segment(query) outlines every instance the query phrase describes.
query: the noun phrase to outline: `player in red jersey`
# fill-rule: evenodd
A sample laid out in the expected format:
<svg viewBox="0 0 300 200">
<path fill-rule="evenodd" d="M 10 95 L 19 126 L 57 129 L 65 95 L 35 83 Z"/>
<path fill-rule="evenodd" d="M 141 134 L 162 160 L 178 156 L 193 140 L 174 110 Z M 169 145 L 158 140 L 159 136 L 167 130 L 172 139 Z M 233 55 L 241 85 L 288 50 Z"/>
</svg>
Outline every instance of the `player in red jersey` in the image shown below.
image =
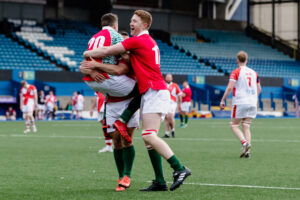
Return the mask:
<svg viewBox="0 0 300 200">
<path fill-rule="evenodd" d="M 144 141 L 147 147 L 148 151 L 155 173 L 155 179 L 150 187 L 142 189 L 140 191 L 166 191 L 168 188 L 163 173 L 161 156 L 166 159 L 174 170 L 173 176 L 174 180 L 170 190 L 174 190 L 179 187 L 188 176 L 191 175 L 191 171 L 182 165 L 168 145 L 160 138 L 157 135 L 162 119 L 167 113 L 169 108 L 170 96 L 166 84 L 160 71 L 160 60 L 159 49 L 154 39 L 149 35 L 148 30 L 150 28 L 152 21 L 152 17 L 149 12 L 142 10 L 136 10 L 131 20 L 130 25 L 131 33 L 134 37 L 125 40 L 121 43 L 105 48 L 99 48 L 92 51 L 88 51 L 84 52 L 84 57 L 87 58 L 91 57 L 98 58 L 103 58 L 110 55 L 118 55 L 129 50 L 132 67 L 137 77 L 139 90 L 142 95 L 141 111 L 142 117 L 142 124 L 143 128 L 142 135 Z"/>
<path fill-rule="evenodd" d="M 170 129 L 172 133 L 172 137 L 175 137 L 175 116 L 177 108 L 178 108 L 179 114 L 181 111 L 182 93 L 178 85 L 179 84 L 174 83 L 173 80 L 172 74 L 167 74 L 165 78 L 167 85 L 167 87 L 170 93 L 170 103 L 169 110 L 165 118 L 165 134 L 163 138 L 169 138 L 170 136 Z"/>
<path fill-rule="evenodd" d="M 30 124 L 31 124 L 33 132 L 37 132 L 37 129 L 35 124 L 35 120 L 33 116 L 33 112 L 37 107 L 37 101 L 38 97 L 36 87 L 33 85 L 28 84 L 24 79 L 21 83 L 22 89 L 21 87 L 20 96 L 20 109 L 21 109 L 23 113 L 23 117 L 25 120 L 26 128 L 27 129 L 23 132 L 26 133 L 30 132 Z"/>
<path fill-rule="evenodd" d="M 90 111 L 90 115 L 92 118 L 95 107 L 96 109 L 97 107 L 98 121 L 103 125 L 101 126 L 105 125 L 104 113 L 104 109 L 105 105 L 104 106 L 105 96 L 101 93 L 99 92 L 95 92 L 95 97 L 93 100 L 92 106 Z M 109 137 L 107 133 L 107 129 L 105 128 L 101 128 L 103 129 L 103 133 L 105 138 L 105 142 L 106 146 L 98 151 L 98 153 L 111 152 L 113 152 L 112 145 L 112 138 Z"/>
<path fill-rule="evenodd" d="M 107 96 L 107 101 L 105 107 L 105 121 L 107 125 L 107 131 L 110 137 L 112 137 L 114 144 L 114 156 L 119 175 L 118 185 L 115 191 L 123 191 L 130 186 L 130 177 L 135 155 L 135 150 L 132 142 L 132 138 L 136 128 L 139 126 L 139 112 L 132 112 L 132 117 L 128 117 L 128 124 L 128 128 L 125 134 L 118 129 L 116 130 L 114 126 L 110 126 L 116 123 L 125 109 L 133 99 L 131 95 L 132 90 L 137 91 L 139 90 L 135 89 L 136 82 L 135 78 L 129 72 L 129 68 L 126 60 L 119 60 L 114 56 L 110 56 L 105 58 L 95 60 L 86 56 L 86 60 L 81 63 L 80 70 L 84 73 L 88 73 L 92 78 L 92 80 L 85 79 L 86 82 L 93 90 L 101 92 Z M 117 32 L 118 28 L 118 17 L 111 13 L 109 13 L 102 16 L 101 20 L 102 30 L 98 33 L 96 38 L 103 37 L 100 39 L 99 46 L 95 41 L 93 44 L 92 38 L 89 44 L 88 51 L 98 48 L 97 47 L 113 45 L 123 41 L 122 36 Z M 96 69 L 92 69 L 83 66 L 95 65 L 92 63 L 114 66 L 112 73 L 105 73 Z M 105 41 L 102 45 L 101 41 Z"/>
<path fill-rule="evenodd" d="M 46 111 L 48 118 L 48 120 L 52 120 L 54 115 L 54 109 L 56 105 L 57 100 L 55 94 L 54 96 L 53 91 L 49 91 L 49 94 L 45 97 Z"/>
<path fill-rule="evenodd" d="M 246 67 L 248 54 L 241 50 L 237 55 L 237 60 L 238 68 L 231 73 L 229 82 L 225 92 L 220 103 L 220 107 L 223 109 L 225 106 L 225 100 L 233 90 L 232 106 L 231 127 L 232 131 L 235 135 L 240 141 L 242 145 L 242 149 L 240 157 L 250 158 L 251 136 L 250 127 L 252 120 L 256 117 L 257 111 L 257 102 L 258 96 L 261 91 L 261 87 L 259 78 L 256 72 L 250 68 Z M 243 131 L 240 130 L 239 125 L 241 122 Z"/>
<path fill-rule="evenodd" d="M 191 105 L 191 101 L 192 93 L 191 88 L 189 86 L 188 81 L 184 81 L 183 84 L 182 97 L 181 111 L 180 115 L 180 119 L 181 123 L 180 127 L 183 128 L 187 127 L 188 121 L 188 114 L 190 110 Z M 182 120 L 185 119 L 185 121 Z"/>
</svg>

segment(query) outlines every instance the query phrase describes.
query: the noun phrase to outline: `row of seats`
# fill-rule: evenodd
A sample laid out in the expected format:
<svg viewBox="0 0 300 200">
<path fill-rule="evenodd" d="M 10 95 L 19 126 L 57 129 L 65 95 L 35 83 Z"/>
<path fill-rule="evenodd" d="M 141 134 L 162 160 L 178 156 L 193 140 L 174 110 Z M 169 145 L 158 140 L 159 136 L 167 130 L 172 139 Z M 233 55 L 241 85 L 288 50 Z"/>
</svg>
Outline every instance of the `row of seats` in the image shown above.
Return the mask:
<svg viewBox="0 0 300 200">
<path fill-rule="evenodd" d="M 0 69 L 4 69 L 7 70 L 12 69 L 33 70 L 39 70 L 44 71 L 42 70 L 51 71 L 59 71 L 63 70 L 61 68 L 57 68 L 55 64 L 53 64 L 39 56 L 38 57 L 36 53 L 30 51 L 30 50 L 25 48 L 17 43 L 8 38 L 4 35 L 0 34 Z"/>
<path fill-rule="evenodd" d="M 242 32 L 226 31 L 204 30 L 197 30 L 198 37 L 206 40 L 202 41 L 197 41 L 195 36 L 185 36 L 173 35 L 171 38 L 172 44 L 190 53 L 205 62 L 226 73 L 229 73 L 236 68 L 236 53 L 241 50 L 243 50 L 247 52 L 249 56 L 248 66 L 257 71 L 260 76 L 273 77 L 300 77 L 300 63 L 286 55 L 268 46 L 263 45 L 248 37 Z"/>
<path fill-rule="evenodd" d="M 49 21 L 47 24 L 48 29 L 43 32 L 17 32 L 16 37 L 26 44 L 30 46 L 59 64 L 66 66 L 72 71 L 78 71 L 79 64 L 83 60 L 82 53 L 87 49 L 87 45 L 90 37 L 99 31 L 97 28 L 93 27 L 89 24 L 82 22 L 58 21 Z M 156 41 L 160 49 L 161 61 L 161 69 L 163 73 L 185 74 L 202 75 L 223 75 L 223 74 L 206 66 L 198 61 L 175 49 L 159 40 Z"/>
</svg>

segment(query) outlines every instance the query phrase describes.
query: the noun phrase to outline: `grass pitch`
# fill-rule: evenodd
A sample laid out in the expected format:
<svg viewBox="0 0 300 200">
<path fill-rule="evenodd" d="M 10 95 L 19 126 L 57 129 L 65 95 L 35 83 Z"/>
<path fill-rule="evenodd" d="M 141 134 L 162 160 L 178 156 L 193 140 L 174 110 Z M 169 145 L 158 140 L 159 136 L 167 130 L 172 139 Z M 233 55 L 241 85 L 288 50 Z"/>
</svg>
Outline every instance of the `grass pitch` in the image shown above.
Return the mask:
<svg viewBox="0 0 300 200">
<path fill-rule="evenodd" d="M 192 170 L 192 174 L 180 188 L 173 192 L 159 192 L 145 193 L 137 191 L 142 187 L 149 185 L 154 176 L 149 158 L 140 135 L 141 130 L 137 131 L 134 141 L 136 152 L 136 156 L 132 174 L 132 186 L 127 191 L 119 193 L 114 191 L 117 182 L 117 172 L 114 162 L 112 153 L 97 154 L 97 151 L 105 145 L 99 124 L 94 121 L 67 121 L 37 122 L 38 133 L 23 134 L 24 122 L 0 122 L 0 200 L 14 199 L 12 200 L 60 199 L 66 200 L 73 199 L 91 200 L 112 199 L 120 200 L 127 199 L 181 199 L 229 199 L 265 199 L 300 199 L 300 119 L 256 119 L 252 126 L 252 157 L 248 159 L 239 159 L 240 144 L 230 131 L 229 120 L 190 120 L 189 126 L 184 129 L 176 128 L 176 139 L 171 138 L 166 140 L 181 161 Z M 164 168 L 165 176 L 168 182 L 172 182 L 171 171 L 168 163 L 164 161 Z M 159 134 L 163 136 L 163 128 Z"/>
</svg>

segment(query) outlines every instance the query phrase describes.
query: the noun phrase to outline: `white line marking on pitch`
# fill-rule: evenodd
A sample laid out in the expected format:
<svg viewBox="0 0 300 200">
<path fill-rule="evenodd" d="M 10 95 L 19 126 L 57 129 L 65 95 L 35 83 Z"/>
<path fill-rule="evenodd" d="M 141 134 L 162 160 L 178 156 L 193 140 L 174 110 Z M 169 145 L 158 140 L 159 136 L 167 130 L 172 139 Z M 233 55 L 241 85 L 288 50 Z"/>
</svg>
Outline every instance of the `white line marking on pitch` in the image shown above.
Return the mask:
<svg viewBox="0 0 300 200">
<path fill-rule="evenodd" d="M 20 134 L 2 135 L 0 133 L 0 137 L 28 137 L 35 138 L 33 137 L 40 138 L 62 138 L 81 139 L 101 139 L 105 137 L 97 136 L 73 136 L 53 135 L 44 135 L 46 136 L 38 135 Z M 173 138 L 167 141 L 179 140 L 184 141 L 209 141 L 230 142 L 235 142 L 238 140 L 234 139 L 210 138 Z M 253 142 L 272 143 L 278 143 L 282 142 L 289 143 L 300 143 L 300 140 L 290 140 L 282 139 L 284 140 L 276 139 L 265 140 L 261 139 L 252 139 Z M 141 139 L 141 137 L 137 137 L 134 139 Z"/>
<path fill-rule="evenodd" d="M 0 137 L 28 137 L 35 138 L 33 137 L 40 138 L 62 138 L 81 139 L 101 139 L 105 137 L 97 136 L 75 136 L 57 135 L 26 135 L 20 134 L 2 135 L 0 133 Z M 209 141 L 230 142 L 234 142 L 238 141 L 236 139 L 214 138 L 174 138 L 167 141 L 177 140 L 186 141 Z M 252 139 L 253 142 L 266 142 L 268 143 L 273 142 L 271 143 L 275 142 L 295 143 L 300 143 L 300 140 L 278 140 L 280 139 L 274 140 L 276 139 L 270 140 L 256 139 Z M 134 139 L 141 139 L 141 137 L 137 137 Z"/>
<path fill-rule="evenodd" d="M 184 183 L 182 184 L 189 185 L 195 185 L 204 186 L 221 187 L 228 187 L 243 188 L 247 188 L 262 189 L 266 189 L 283 190 L 299 190 L 300 192 L 300 188 L 281 187 L 269 186 L 264 186 L 248 185 L 241 185 L 225 184 L 218 184 L 202 183 Z M 171 183 L 173 182 L 169 182 L 167 183 Z"/>
</svg>

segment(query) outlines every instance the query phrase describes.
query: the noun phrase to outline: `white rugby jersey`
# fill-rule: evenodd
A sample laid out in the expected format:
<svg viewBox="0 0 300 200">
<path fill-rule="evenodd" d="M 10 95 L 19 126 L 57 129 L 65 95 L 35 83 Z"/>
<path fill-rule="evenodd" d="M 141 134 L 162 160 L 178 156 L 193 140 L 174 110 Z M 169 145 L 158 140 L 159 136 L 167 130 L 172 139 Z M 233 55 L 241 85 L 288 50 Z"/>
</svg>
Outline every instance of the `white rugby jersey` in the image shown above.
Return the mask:
<svg viewBox="0 0 300 200">
<path fill-rule="evenodd" d="M 84 101 L 84 97 L 80 94 L 77 96 L 77 105 L 83 105 Z"/>
<path fill-rule="evenodd" d="M 233 90 L 233 105 L 248 105 L 257 106 L 258 93 L 257 92 L 257 85 L 260 81 L 258 75 L 255 71 L 251 69 L 246 66 L 241 66 L 233 71 L 230 76 L 230 81 L 232 81 L 236 82 L 234 87 Z"/>
</svg>

